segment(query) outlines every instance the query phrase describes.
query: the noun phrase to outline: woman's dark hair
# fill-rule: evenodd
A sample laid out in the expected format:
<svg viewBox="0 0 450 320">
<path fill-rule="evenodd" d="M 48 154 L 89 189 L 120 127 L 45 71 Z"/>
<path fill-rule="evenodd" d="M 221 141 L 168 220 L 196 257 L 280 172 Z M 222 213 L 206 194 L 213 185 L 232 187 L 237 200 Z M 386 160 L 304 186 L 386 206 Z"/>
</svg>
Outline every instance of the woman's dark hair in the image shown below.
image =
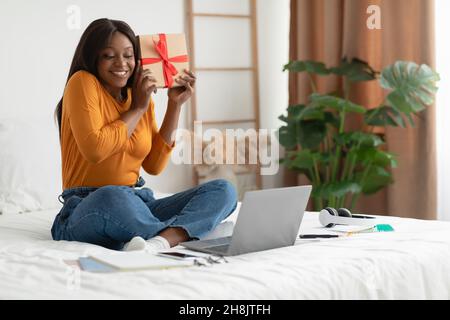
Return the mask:
<svg viewBox="0 0 450 320">
<path fill-rule="evenodd" d="M 133 46 L 135 59 L 136 64 L 138 60 L 138 51 L 136 37 L 133 31 L 128 24 L 122 21 L 103 18 L 91 22 L 82 35 L 75 52 L 67 79 L 66 84 L 74 73 L 81 70 L 89 72 L 99 78 L 97 68 L 100 51 L 106 47 L 115 32 L 120 32 L 125 35 L 129 39 Z M 58 123 L 60 138 L 61 136 L 61 125 L 63 98 L 60 99 L 55 111 L 55 117 Z M 135 71 L 127 82 L 126 87 L 131 87 L 133 82 L 134 76 L 136 72 Z"/>
</svg>

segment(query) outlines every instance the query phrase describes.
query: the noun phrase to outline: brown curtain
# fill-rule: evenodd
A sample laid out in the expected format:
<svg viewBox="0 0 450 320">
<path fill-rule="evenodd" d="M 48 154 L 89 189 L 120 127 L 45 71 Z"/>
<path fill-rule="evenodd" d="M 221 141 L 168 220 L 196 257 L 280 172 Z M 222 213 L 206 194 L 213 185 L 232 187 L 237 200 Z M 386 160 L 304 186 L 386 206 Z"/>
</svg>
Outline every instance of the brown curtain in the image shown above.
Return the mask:
<svg viewBox="0 0 450 320">
<path fill-rule="evenodd" d="M 342 57 L 357 58 L 367 61 L 371 66 L 378 70 L 398 60 L 414 61 L 419 64 L 425 63 L 434 68 L 434 0 L 291 0 L 290 60 L 315 60 L 324 62 L 329 66 L 336 66 Z M 416 121 L 416 128 L 386 128 L 387 149 L 398 156 L 399 166 L 392 170 L 395 183 L 372 196 L 361 197 L 355 211 L 426 219 L 435 219 L 437 215 L 436 178 L 435 115 L 434 105 L 421 114 L 422 119 Z M 370 108 L 378 105 L 382 101 L 384 93 L 377 82 L 373 82 L 356 84 L 357 88 L 353 88 L 352 100 Z M 290 97 L 290 104 L 304 103 L 310 93 L 309 83 L 304 75 L 291 74 L 289 87 Z M 381 29 L 370 30 L 365 23 L 370 15 L 366 9 L 371 5 L 378 5 L 381 9 Z M 322 92 L 332 91 L 341 85 L 337 78 L 325 78 L 317 77 L 318 90 Z M 299 184 L 299 178 L 294 172 L 287 172 L 285 178 L 286 185 Z M 362 119 L 352 119 L 353 125 Z"/>
</svg>

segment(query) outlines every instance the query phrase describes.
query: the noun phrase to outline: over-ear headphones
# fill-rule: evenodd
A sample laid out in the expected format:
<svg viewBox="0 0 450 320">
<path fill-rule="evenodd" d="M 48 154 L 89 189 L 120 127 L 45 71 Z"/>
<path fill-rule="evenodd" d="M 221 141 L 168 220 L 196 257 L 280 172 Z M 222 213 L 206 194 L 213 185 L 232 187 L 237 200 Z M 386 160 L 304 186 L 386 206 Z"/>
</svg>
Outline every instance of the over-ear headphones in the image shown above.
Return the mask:
<svg viewBox="0 0 450 320">
<path fill-rule="evenodd" d="M 327 207 L 320 211 L 319 216 L 319 220 L 321 224 L 325 227 L 329 228 L 333 227 L 337 224 L 342 225 L 351 225 L 366 226 L 370 226 L 374 225 L 374 217 L 358 215 L 353 215 L 349 210 L 345 208 L 341 208 L 337 209 L 331 207 Z"/>
</svg>

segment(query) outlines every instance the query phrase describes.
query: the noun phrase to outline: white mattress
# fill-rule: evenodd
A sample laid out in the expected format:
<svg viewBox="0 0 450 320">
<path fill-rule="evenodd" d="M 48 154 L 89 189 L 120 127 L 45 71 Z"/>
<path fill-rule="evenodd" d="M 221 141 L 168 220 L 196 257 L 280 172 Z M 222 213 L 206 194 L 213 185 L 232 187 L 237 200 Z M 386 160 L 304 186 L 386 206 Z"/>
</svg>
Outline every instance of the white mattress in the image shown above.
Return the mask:
<svg viewBox="0 0 450 320">
<path fill-rule="evenodd" d="M 450 223 L 396 218 L 383 218 L 383 222 L 392 224 L 397 231 L 390 233 L 375 233 L 317 242 L 298 242 L 294 246 L 228 258 L 229 263 L 205 267 L 98 274 L 77 270 L 68 266 L 63 260 L 71 260 L 94 253 L 108 252 L 108 250 L 98 246 L 82 243 L 51 240 L 50 228 L 57 210 L 5 216 L 0 216 L 0 299 L 229 299 L 450 299 Z M 302 223 L 301 232 L 315 232 L 319 226 L 316 213 L 306 213 Z"/>
</svg>

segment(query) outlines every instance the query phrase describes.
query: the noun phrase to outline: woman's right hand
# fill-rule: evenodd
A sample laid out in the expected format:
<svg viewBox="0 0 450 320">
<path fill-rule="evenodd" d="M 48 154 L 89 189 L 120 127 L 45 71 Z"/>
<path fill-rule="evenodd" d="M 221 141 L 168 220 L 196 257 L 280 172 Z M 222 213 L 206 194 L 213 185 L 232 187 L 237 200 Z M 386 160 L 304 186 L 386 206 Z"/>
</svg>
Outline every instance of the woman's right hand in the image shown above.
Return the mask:
<svg viewBox="0 0 450 320">
<path fill-rule="evenodd" d="M 136 109 L 143 112 L 147 111 L 149 105 L 152 91 L 156 93 L 156 79 L 152 76 L 152 72 L 149 70 L 144 70 L 139 60 L 136 65 L 137 71 L 136 75 L 134 79 L 132 91 L 132 100 L 131 109 Z"/>
</svg>

